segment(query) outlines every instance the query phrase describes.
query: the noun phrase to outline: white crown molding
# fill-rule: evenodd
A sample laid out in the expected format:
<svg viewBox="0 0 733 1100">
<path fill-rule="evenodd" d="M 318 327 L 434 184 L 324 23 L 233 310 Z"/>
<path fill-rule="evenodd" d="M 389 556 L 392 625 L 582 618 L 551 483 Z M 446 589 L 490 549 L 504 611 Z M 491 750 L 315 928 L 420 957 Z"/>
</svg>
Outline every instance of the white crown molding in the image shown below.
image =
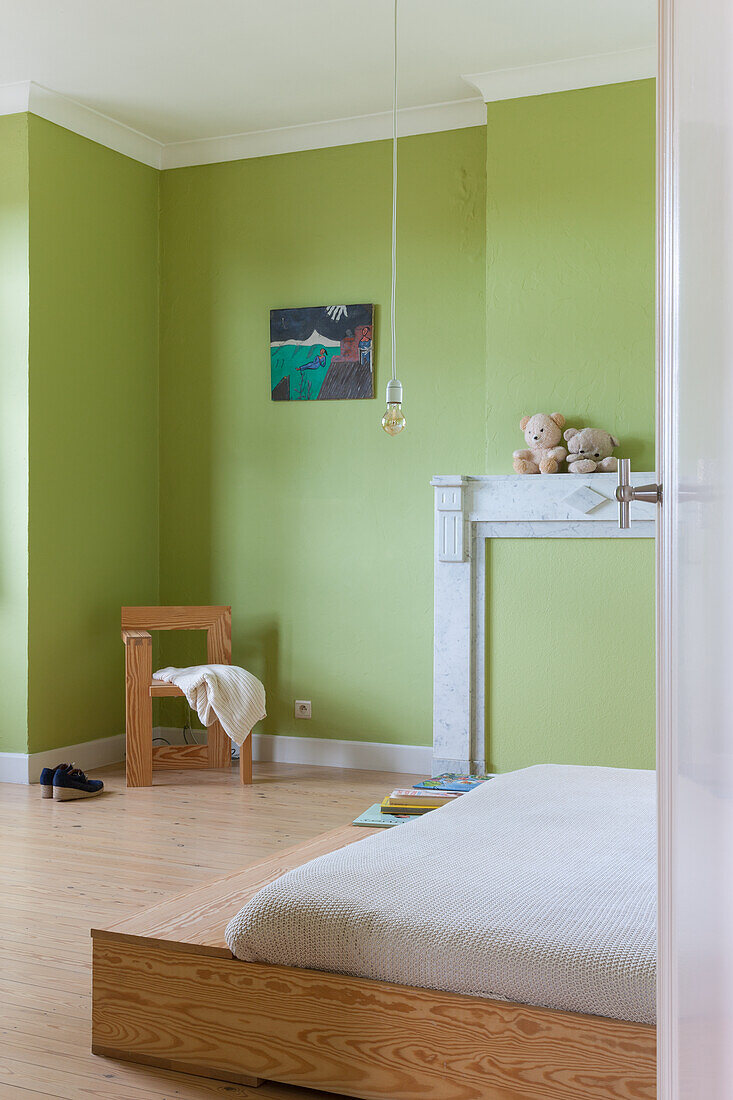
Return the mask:
<svg viewBox="0 0 733 1100">
<path fill-rule="evenodd" d="M 393 130 L 391 111 L 300 125 L 165 144 L 79 102 L 30 81 L 0 86 L 0 115 L 29 112 L 157 169 L 171 169 L 389 139 Z M 478 90 L 482 97 L 401 109 L 398 113 L 398 132 L 401 137 L 486 125 L 484 102 L 542 94 L 653 77 L 656 72 L 656 49 L 643 49 L 568 59 L 556 62 L 468 75 L 462 78 Z"/>
<path fill-rule="evenodd" d="M 372 114 L 279 128 L 169 144 L 163 147 L 161 168 L 168 169 L 237 160 L 388 139 L 392 136 L 392 112 L 381 112 Z M 398 110 L 398 135 L 405 136 L 430 133 L 485 125 L 485 110 L 480 98 L 471 98 L 463 100 Z"/>
<path fill-rule="evenodd" d="M 19 82 L 10 84 L 0 85 L 0 116 L 22 113 L 29 111 L 30 93 L 30 82 Z"/>
<path fill-rule="evenodd" d="M 28 81 L 0 86 L 0 115 L 30 112 L 152 167 L 162 169 L 192 166 L 386 139 L 392 135 L 392 114 L 387 112 L 301 125 L 165 144 L 133 129 L 78 102 L 35 83 Z M 463 100 L 404 109 L 398 111 L 398 132 L 402 136 L 451 130 L 485 125 L 485 110 L 480 98 L 474 97 Z"/>
<path fill-rule="evenodd" d="M 76 101 L 33 82 L 29 81 L 0 86 L 0 115 L 30 112 L 77 134 L 156 169 L 160 168 L 162 143 Z"/>
<path fill-rule="evenodd" d="M 657 52 L 654 46 L 611 53 L 570 58 L 554 62 L 466 75 L 462 79 L 479 90 L 485 102 L 533 96 L 655 77 L 657 69 Z"/>
</svg>

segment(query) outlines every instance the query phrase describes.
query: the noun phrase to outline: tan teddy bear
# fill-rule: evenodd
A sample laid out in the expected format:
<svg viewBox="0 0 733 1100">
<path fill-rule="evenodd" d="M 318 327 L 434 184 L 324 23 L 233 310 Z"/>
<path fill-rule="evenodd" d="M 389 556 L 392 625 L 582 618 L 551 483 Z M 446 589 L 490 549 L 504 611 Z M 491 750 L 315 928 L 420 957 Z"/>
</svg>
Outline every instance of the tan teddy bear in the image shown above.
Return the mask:
<svg viewBox="0 0 733 1100">
<path fill-rule="evenodd" d="M 565 458 L 567 453 L 564 447 L 556 445 L 561 441 L 561 432 L 566 422 L 565 417 L 559 413 L 538 414 L 523 417 L 520 423 L 520 428 L 524 433 L 529 448 L 515 451 L 513 455 L 513 469 L 520 474 L 551 474 L 557 472 L 560 464 Z"/>
<path fill-rule="evenodd" d="M 568 471 L 572 473 L 583 474 L 594 472 L 613 472 L 617 470 L 618 462 L 616 458 L 611 456 L 612 450 L 619 445 L 619 440 L 605 431 L 589 428 L 577 429 L 571 428 L 564 432 L 564 439 L 569 442 L 569 452 L 567 457 Z"/>
</svg>

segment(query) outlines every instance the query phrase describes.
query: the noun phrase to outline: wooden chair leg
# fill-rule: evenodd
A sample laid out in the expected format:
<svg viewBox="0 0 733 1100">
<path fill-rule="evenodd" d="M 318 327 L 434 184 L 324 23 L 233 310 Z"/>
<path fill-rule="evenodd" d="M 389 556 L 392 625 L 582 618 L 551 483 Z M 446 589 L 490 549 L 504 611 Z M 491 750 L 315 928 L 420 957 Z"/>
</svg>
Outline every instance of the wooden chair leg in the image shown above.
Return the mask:
<svg viewBox="0 0 733 1100">
<path fill-rule="evenodd" d="M 208 753 L 207 762 L 209 768 L 218 768 L 231 767 L 231 741 L 217 720 L 212 725 L 208 727 L 207 736 Z"/>
<path fill-rule="evenodd" d="M 125 648 L 126 670 L 126 782 L 128 787 L 152 786 L 152 701 L 149 692 L 152 675 L 152 639 L 149 635 L 126 639 Z"/>
<path fill-rule="evenodd" d="M 240 747 L 240 782 L 245 785 L 252 785 L 252 735 L 251 733 Z"/>
</svg>

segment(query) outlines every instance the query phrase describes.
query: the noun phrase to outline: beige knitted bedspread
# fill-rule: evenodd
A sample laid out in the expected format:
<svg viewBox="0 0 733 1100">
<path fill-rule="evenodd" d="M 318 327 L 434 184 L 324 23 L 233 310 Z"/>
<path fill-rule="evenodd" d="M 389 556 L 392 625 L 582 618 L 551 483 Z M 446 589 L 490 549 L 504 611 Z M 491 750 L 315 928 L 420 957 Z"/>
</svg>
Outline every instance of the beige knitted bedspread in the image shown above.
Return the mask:
<svg viewBox="0 0 733 1100">
<path fill-rule="evenodd" d="M 263 888 L 231 919 L 225 935 L 232 952 L 242 960 L 338 972 L 402 984 L 482 996 L 645 1023 L 655 1023 L 656 814 L 654 772 L 605 768 L 541 765 L 497 777 L 445 807 L 307 863 Z"/>
</svg>

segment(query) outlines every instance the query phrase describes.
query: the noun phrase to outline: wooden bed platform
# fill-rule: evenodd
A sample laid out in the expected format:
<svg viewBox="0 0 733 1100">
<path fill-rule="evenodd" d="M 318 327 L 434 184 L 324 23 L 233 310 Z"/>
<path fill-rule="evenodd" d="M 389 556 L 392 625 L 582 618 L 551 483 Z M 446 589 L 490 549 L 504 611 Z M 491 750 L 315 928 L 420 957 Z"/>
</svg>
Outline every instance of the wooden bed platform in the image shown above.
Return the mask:
<svg viewBox="0 0 733 1100">
<path fill-rule="evenodd" d="M 653 1027 L 321 972 L 247 963 L 235 959 L 224 943 L 224 930 L 231 916 L 260 888 L 289 869 L 376 831 L 349 827 L 339 828 L 105 929 L 93 929 L 93 1053 L 254 1086 L 267 1079 L 374 1100 L 652 1100 L 656 1095 L 656 1035 Z"/>
</svg>

